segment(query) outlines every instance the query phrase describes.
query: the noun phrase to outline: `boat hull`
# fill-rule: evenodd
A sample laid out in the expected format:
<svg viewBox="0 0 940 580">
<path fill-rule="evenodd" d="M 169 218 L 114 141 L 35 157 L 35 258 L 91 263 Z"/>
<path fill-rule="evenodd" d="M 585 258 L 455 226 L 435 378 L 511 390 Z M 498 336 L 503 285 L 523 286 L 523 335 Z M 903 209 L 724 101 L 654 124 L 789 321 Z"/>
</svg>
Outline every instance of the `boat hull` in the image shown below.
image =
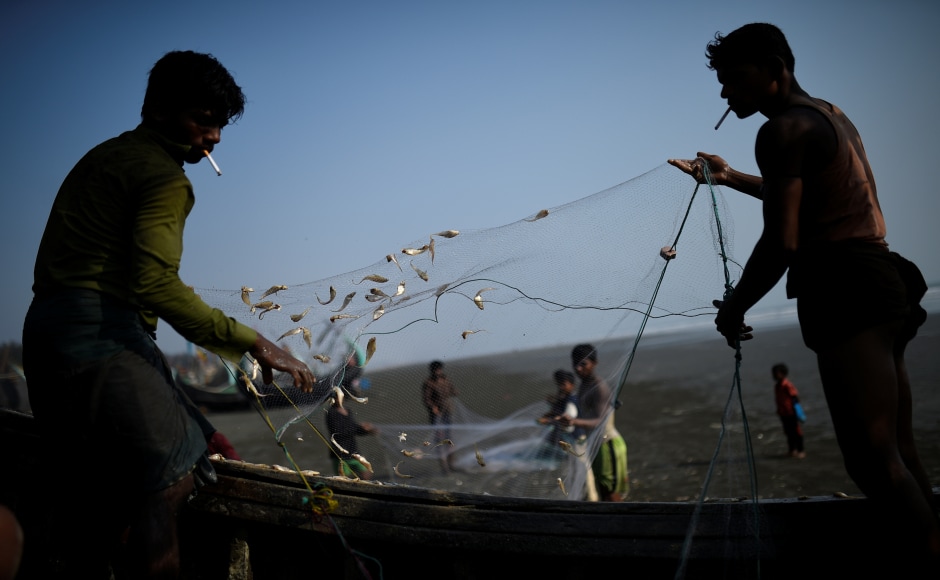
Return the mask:
<svg viewBox="0 0 940 580">
<path fill-rule="evenodd" d="M 182 515 L 182 552 L 185 579 L 233 578 L 278 579 L 322 577 L 333 578 L 479 578 L 504 577 L 593 578 L 617 569 L 638 578 L 784 578 L 809 572 L 844 575 L 852 571 L 871 572 L 873 566 L 893 566 L 904 546 L 895 534 L 878 534 L 878 516 L 872 503 L 863 498 L 820 497 L 753 501 L 591 503 L 454 493 L 403 485 L 323 477 L 234 461 L 214 461 L 218 481 L 199 490 Z M 2 477 L 0 500 L 24 518 L 30 518 L 31 491 L 26 476 L 48 465 L 38 458 L 36 433 L 30 415 L 0 410 L 0 457 L 6 473 L 21 477 Z M 311 510 L 311 490 L 331 493 L 336 507 L 323 515 Z M 20 580 L 30 577 L 30 563 L 44 556 L 33 547 Z"/>
</svg>

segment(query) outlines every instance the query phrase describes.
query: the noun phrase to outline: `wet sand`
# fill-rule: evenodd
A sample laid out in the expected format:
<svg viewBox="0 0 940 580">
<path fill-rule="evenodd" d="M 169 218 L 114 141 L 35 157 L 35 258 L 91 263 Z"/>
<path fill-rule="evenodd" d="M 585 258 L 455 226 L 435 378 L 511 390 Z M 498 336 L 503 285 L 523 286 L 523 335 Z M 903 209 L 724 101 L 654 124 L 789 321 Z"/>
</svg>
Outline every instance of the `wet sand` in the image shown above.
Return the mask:
<svg viewBox="0 0 940 580">
<path fill-rule="evenodd" d="M 740 391 L 734 388 L 736 365 L 733 352 L 714 331 L 695 332 L 673 342 L 641 341 L 619 400 L 624 404 L 616 413 L 616 425 L 628 442 L 632 501 L 687 501 L 698 497 L 711 467 L 707 497 L 738 497 L 753 489 L 763 498 L 830 495 L 838 492 L 861 495 L 845 471 L 824 398 L 813 353 L 804 347 L 797 325 L 789 325 L 756 332 L 754 339 L 744 343 L 739 371 Z M 515 353 L 480 360 L 448 362 L 447 370 L 461 390 L 461 400 L 476 411 L 498 418 L 545 396 L 550 372 L 567 364 L 569 347 L 526 353 Z M 914 426 L 919 452 L 933 484 L 940 485 L 940 345 L 940 315 L 932 314 L 909 349 L 907 357 L 915 405 Z M 427 420 L 418 400 L 418 385 L 425 372 L 422 366 L 366 374 L 372 383 L 369 404 L 355 408 L 360 420 L 378 423 L 422 423 Z M 254 411 L 210 414 L 211 419 L 249 462 L 288 465 L 266 425 Z M 787 447 L 780 421 L 775 412 L 770 367 L 779 361 L 787 364 L 809 418 L 804 427 L 806 459 L 787 458 Z M 291 440 L 290 451 L 303 468 L 330 474 L 326 448 L 309 433 L 303 443 Z M 601 374 L 624 344 L 602 343 L 599 347 Z M 752 462 L 749 458 L 740 410 L 742 403 L 750 436 Z M 379 453 L 370 437 L 360 437 L 363 454 Z M 722 431 L 722 416 L 730 397 L 733 412 Z M 512 385 L 493 398 L 492 384 Z M 392 404 L 412 400 L 412 405 Z"/>
</svg>

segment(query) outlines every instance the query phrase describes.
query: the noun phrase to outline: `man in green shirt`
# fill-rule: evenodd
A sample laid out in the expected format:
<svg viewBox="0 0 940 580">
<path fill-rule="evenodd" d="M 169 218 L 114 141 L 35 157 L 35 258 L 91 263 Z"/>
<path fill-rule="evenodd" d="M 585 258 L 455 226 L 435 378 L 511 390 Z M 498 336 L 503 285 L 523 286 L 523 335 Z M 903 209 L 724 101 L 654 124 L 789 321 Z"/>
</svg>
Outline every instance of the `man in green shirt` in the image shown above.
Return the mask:
<svg viewBox="0 0 940 580">
<path fill-rule="evenodd" d="M 247 352 L 260 364 L 266 384 L 272 382 L 274 370 L 290 374 L 296 387 L 310 393 L 316 380 L 307 366 L 252 329 L 207 305 L 179 279 L 184 223 L 194 204 L 193 187 L 183 171 L 183 163 L 198 163 L 221 141 L 221 129 L 244 112 L 245 96 L 227 70 L 211 55 L 177 50 L 162 57 L 151 70 L 138 127 L 93 148 L 72 168 L 58 192 L 38 251 L 34 275 L 34 298 L 25 321 L 23 334 L 24 360 L 31 406 L 50 454 L 68 442 L 67 464 L 72 500 L 51 528 L 64 535 L 51 543 L 60 552 L 45 576 L 94 577 L 112 568 L 119 577 L 176 577 L 179 569 L 177 514 L 198 483 L 194 474 L 213 479 L 210 463 L 203 461 L 214 428 L 176 385 L 167 362 L 154 340 L 159 317 L 190 341 L 236 362 Z M 120 559 L 114 550 L 123 545 Z"/>
</svg>

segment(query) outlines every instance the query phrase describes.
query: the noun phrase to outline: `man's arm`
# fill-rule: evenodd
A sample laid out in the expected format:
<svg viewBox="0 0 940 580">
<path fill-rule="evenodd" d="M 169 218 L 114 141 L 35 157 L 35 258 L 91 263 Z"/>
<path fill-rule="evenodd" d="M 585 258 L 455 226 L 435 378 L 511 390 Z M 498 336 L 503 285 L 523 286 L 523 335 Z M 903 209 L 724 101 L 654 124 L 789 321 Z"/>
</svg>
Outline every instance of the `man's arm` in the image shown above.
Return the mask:
<svg viewBox="0 0 940 580">
<path fill-rule="evenodd" d="M 689 160 L 677 159 L 669 159 L 667 162 L 695 178 L 698 183 L 706 183 L 703 165 L 708 167 L 713 185 L 727 186 L 758 199 L 762 199 L 762 178 L 734 170 L 724 159 L 719 156 L 698 151 L 696 159 Z"/>
<path fill-rule="evenodd" d="M 744 314 L 776 285 L 785 273 L 798 246 L 799 228 L 799 209 L 802 198 L 804 165 L 807 138 L 812 128 L 803 115 L 782 115 L 767 122 L 758 133 L 756 148 L 757 162 L 763 177 L 763 231 L 745 266 L 744 270 L 732 296 L 723 302 L 716 318 L 716 325 L 732 347 L 741 336 Z"/>
</svg>

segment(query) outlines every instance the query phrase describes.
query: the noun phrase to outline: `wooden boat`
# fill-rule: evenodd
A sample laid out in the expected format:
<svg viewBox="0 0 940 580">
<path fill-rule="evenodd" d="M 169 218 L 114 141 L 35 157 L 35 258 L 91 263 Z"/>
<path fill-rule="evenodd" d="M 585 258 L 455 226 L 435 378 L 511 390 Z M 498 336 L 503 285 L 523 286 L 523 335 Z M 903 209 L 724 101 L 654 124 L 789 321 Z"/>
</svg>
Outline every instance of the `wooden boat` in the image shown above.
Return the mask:
<svg viewBox="0 0 940 580">
<path fill-rule="evenodd" d="M 592 578 L 615 571 L 637 578 L 734 578 L 843 577 L 853 573 L 871 573 L 874 565 L 895 565 L 896 550 L 904 548 L 897 529 L 880 528 L 874 506 L 864 498 L 818 497 L 779 500 L 641 503 L 597 503 L 503 497 L 445 492 L 415 487 L 300 474 L 242 462 L 214 461 L 218 481 L 199 490 L 182 517 L 182 547 L 185 579 L 236 578 L 272 579 L 313 578 Z M 30 495 L 22 476 L 49 463 L 36 456 L 36 436 L 31 415 L 0 409 L 0 460 L 5 469 L 0 488 L 0 501 L 16 509 Z M 332 495 L 336 508 L 318 515 L 311 509 L 311 490 Z"/>
<path fill-rule="evenodd" d="M 237 383 L 234 378 L 234 365 L 224 361 L 219 362 L 182 365 L 173 366 L 177 382 L 194 404 L 211 411 L 219 411 L 242 410 L 249 408 L 251 404 L 251 399 Z"/>
</svg>

